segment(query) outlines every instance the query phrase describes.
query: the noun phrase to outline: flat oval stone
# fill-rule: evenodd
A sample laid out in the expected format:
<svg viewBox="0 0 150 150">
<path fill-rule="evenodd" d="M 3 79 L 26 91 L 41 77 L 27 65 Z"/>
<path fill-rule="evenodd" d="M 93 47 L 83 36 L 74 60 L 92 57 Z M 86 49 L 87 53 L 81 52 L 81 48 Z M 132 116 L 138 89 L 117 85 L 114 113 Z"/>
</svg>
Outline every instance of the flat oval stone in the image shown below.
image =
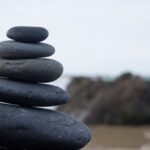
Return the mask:
<svg viewBox="0 0 150 150">
<path fill-rule="evenodd" d="M 8 30 L 7 35 L 8 38 L 21 42 L 32 43 L 37 43 L 42 41 L 46 39 L 48 36 L 49 35 L 48 30 L 42 27 L 38 27 L 26 26 L 18 26 L 14 27 Z"/>
<path fill-rule="evenodd" d="M 21 105 L 22 106 L 53 106 L 62 104 L 66 103 L 69 99 L 70 97 L 68 93 L 62 89 L 58 87 L 51 85 L 42 84 L 30 83 L 21 82 L 4 79 L 0 78 L 0 101 L 3 102 Z"/>
<path fill-rule="evenodd" d="M 12 41 L 3 41 L 5 42 L 0 42 L 0 57 L 8 59 L 22 59 L 31 58 L 44 57 L 51 56 L 55 51 L 54 47 L 48 44 L 42 43 L 35 44 L 29 43 L 24 43 Z"/>
<path fill-rule="evenodd" d="M 74 150 L 82 148 L 90 140 L 91 136 L 91 135 L 87 127 L 78 121 L 63 113 L 58 112 L 50 110 L 43 109 L 37 108 L 26 108 L 8 105 L 6 104 L 0 104 L 0 145 L 2 146 L 28 148 L 36 148 L 58 150 Z"/>
<path fill-rule="evenodd" d="M 0 62 L 0 76 L 8 78 L 15 80 L 20 80 L 30 82 L 48 82 L 53 81 L 60 77 L 63 71 L 63 66 L 58 61 L 51 59 L 44 59 L 41 58 L 37 59 L 27 59 L 9 60 L 1 59 Z"/>
</svg>

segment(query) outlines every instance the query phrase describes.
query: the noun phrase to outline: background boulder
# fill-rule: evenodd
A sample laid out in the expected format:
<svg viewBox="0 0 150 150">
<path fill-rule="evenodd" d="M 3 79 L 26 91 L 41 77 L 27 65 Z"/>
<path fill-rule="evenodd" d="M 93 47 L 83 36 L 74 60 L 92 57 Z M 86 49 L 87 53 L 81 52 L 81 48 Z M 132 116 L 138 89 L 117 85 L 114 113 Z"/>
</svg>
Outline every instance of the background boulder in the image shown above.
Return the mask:
<svg viewBox="0 0 150 150">
<path fill-rule="evenodd" d="M 68 86 L 67 90 L 71 95 L 71 99 L 69 103 L 64 105 L 57 108 L 59 111 L 63 111 L 75 117 L 79 120 L 89 124 L 132 124 L 136 125 L 145 124 L 150 124 L 150 82 L 143 79 L 138 76 L 135 76 L 129 73 L 125 73 L 112 81 L 107 81 L 100 78 L 92 78 L 78 77 L 74 78 Z"/>
</svg>

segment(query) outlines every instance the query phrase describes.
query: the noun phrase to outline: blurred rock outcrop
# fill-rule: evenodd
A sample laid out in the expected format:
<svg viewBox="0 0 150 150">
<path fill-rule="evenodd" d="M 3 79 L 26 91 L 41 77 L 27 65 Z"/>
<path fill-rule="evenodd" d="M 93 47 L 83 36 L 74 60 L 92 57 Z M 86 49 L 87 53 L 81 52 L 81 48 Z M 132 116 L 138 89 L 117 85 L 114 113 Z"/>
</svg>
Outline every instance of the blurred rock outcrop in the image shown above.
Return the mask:
<svg viewBox="0 0 150 150">
<path fill-rule="evenodd" d="M 136 125 L 145 124 L 150 124 L 150 82 L 144 80 L 138 76 L 135 76 L 129 73 L 126 73 L 112 81 L 105 81 L 100 78 L 92 79 L 93 78 L 78 77 L 73 79 L 69 85 L 67 89 L 71 95 L 71 99 L 69 103 L 59 107 L 57 109 L 65 112 L 88 124 L 97 124 L 101 123 L 106 124 L 132 124 Z"/>
</svg>

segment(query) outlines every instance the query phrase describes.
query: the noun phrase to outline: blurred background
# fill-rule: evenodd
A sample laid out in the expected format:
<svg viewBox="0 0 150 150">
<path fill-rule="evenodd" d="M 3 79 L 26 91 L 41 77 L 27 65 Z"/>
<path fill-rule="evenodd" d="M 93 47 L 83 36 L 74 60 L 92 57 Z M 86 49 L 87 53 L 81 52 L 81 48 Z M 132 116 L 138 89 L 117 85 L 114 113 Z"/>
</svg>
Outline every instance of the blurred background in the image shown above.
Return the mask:
<svg viewBox="0 0 150 150">
<path fill-rule="evenodd" d="M 52 58 L 60 61 L 64 67 L 64 73 L 61 78 L 51 84 L 57 85 L 67 90 L 71 95 L 71 99 L 69 103 L 54 109 L 66 112 L 89 126 L 93 135 L 92 141 L 82 150 L 146 150 L 150 149 L 150 73 L 149 65 L 150 49 L 150 0 L 61 0 L 12 0 L 0 0 L 0 17 L 1 21 L 0 30 L 0 40 L 6 40 L 5 32 L 13 26 L 21 25 L 34 26 L 41 26 L 47 28 L 50 34 L 48 39 L 44 42 L 51 44 L 55 47 L 56 51 Z"/>
</svg>

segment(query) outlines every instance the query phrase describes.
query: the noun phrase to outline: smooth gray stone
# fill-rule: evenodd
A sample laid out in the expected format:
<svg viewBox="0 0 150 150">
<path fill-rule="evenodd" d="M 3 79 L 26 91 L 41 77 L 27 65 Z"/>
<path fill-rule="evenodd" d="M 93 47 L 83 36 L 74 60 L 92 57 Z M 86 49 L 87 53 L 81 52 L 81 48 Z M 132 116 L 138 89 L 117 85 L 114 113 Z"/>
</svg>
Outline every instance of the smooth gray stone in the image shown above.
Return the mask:
<svg viewBox="0 0 150 150">
<path fill-rule="evenodd" d="M 10 28 L 7 33 L 7 37 L 20 42 L 33 43 L 37 43 L 46 39 L 48 36 L 49 35 L 48 30 L 42 27 L 38 27 L 26 26 L 15 26 L 17 27 Z"/>
<path fill-rule="evenodd" d="M 9 60 L 1 59 L 0 62 L 0 76 L 8 78 L 15 80 L 19 80 L 31 82 L 48 82 L 53 81 L 60 77 L 63 71 L 63 66 L 58 61 L 51 59 L 44 59 L 41 58 L 37 59 L 27 59 Z"/>
<path fill-rule="evenodd" d="M 91 135 L 87 127 L 81 123 L 73 119 L 69 116 L 63 113 L 58 112 L 50 110 L 46 110 L 37 108 L 26 108 L 8 105 L 6 104 L 0 104 L 0 145 L 2 146 L 6 146 L 30 148 L 36 148 L 58 150 L 73 150 L 82 148 L 90 140 L 91 136 Z"/>
<path fill-rule="evenodd" d="M 26 43 L 11 41 L 2 41 L 4 42 L 0 42 L 0 57 L 8 59 L 16 59 L 27 58 L 31 58 L 44 57 L 51 56 L 55 51 L 54 47 L 48 44 L 42 43 L 34 44 L 30 43 Z"/>
<path fill-rule="evenodd" d="M 69 99 L 70 98 L 69 94 L 62 89 L 58 87 L 51 85 L 42 84 L 30 83 L 21 82 L 4 79 L 1 79 L 0 77 L 0 101 L 3 102 L 21 105 L 24 106 L 53 106 L 62 104 L 66 103 Z"/>
</svg>

